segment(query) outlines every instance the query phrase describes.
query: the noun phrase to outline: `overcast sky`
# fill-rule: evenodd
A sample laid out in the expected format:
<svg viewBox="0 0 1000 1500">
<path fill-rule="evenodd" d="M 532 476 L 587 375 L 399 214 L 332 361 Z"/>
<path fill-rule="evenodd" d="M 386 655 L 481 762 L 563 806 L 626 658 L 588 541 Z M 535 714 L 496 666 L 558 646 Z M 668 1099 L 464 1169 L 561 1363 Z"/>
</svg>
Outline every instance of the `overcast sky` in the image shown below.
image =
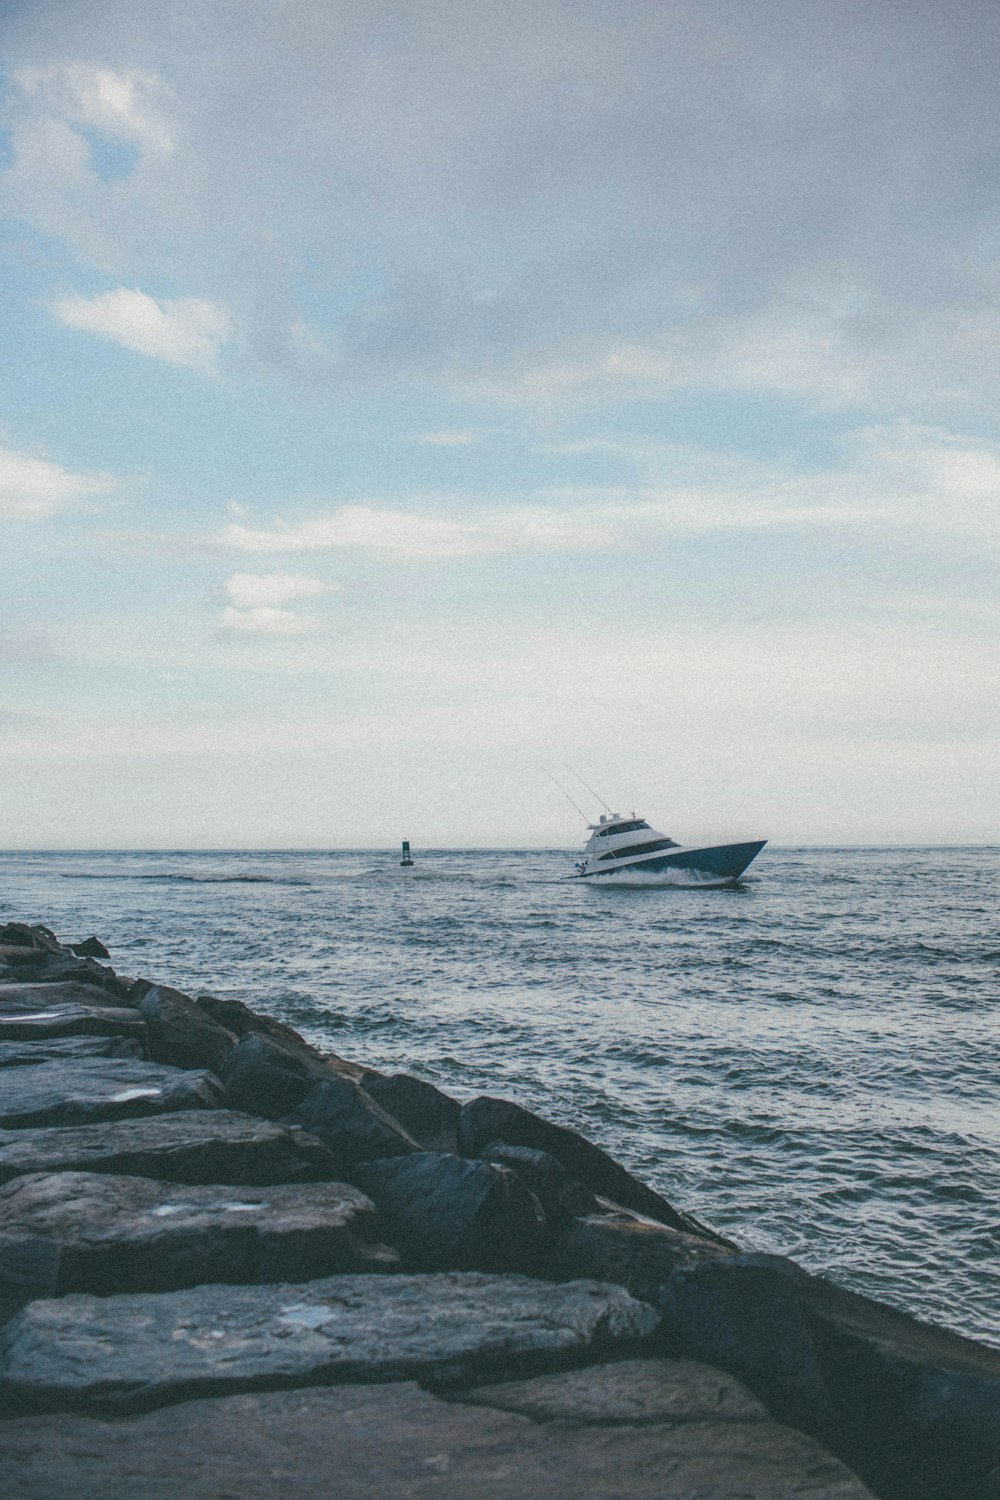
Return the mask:
<svg viewBox="0 0 1000 1500">
<path fill-rule="evenodd" d="M 120 847 L 576 844 L 584 826 L 543 772 L 552 769 L 588 811 L 598 806 L 562 768 L 571 765 L 612 804 L 637 809 L 679 840 L 765 836 L 779 843 L 998 842 L 1000 435 L 1000 10 L 992 3 L 903 0 L 409 0 L 4 0 L 0 89 L 0 522 L 4 538 L 0 619 L 0 846 Z"/>
</svg>

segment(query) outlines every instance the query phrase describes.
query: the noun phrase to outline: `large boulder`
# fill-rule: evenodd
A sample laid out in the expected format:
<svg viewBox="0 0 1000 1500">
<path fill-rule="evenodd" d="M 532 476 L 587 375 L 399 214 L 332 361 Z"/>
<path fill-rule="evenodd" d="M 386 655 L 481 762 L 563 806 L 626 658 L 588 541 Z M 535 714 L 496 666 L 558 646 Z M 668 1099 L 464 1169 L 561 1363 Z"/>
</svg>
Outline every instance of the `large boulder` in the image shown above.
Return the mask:
<svg viewBox="0 0 1000 1500">
<path fill-rule="evenodd" d="M 606 1153 L 574 1131 L 547 1121 L 513 1102 L 484 1095 L 463 1106 L 459 1121 L 459 1148 L 464 1155 L 477 1156 L 486 1147 L 497 1141 L 547 1152 L 561 1163 L 569 1175 L 593 1193 L 680 1230 L 713 1239 L 730 1249 L 734 1247 L 690 1216 L 677 1211 L 660 1195 L 642 1183 Z"/>
<path fill-rule="evenodd" d="M 323 1140 L 347 1168 L 358 1162 L 418 1151 L 417 1144 L 394 1119 L 369 1098 L 365 1090 L 347 1078 L 327 1077 L 316 1083 L 302 1099 L 287 1122 L 300 1124 Z"/>
<path fill-rule="evenodd" d="M 162 1405 L 187 1397 L 270 1387 L 411 1379 L 457 1382 L 532 1373 L 616 1351 L 626 1353 L 655 1333 L 660 1315 L 617 1287 L 586 1281 L 556 1285 L 517 1276 L 490 1276 L 469 1272 L 444 1275 L 340 1276 L 299 1284 L 255 1286 L 202 1286 L 185 1291 L 96 1297 L 81 1295 L 31 1302 L 0 1331 L 0 1402 L 9 1410 L 87 1408 L 119 1413 Z"/>
<path fill-rule="evenodd" d="M 652 1219 L 623 1210 L 610 1209 L 574 1218 L 565 1226 L 553 1258 L 553 1274 L 569 1279 L 592 1277 L 621 1285 L 638 1297 L 647 1298 L 679 1268 L 733 1254 L 714 1241 L 673 1229 Z"/>
<path fill-rule="evenodd" d="M 253 1192 L 224 1185 L 182 1186 L 145 1177 L 64 1172 L 23 1175 L 0 1188 L 0 1277 L 8 1256 L 21 1268 L 37 1245 L 59 1252 L 47 1296 L 86 1291 L 98 1294 L 172 1290 L 205 1282 L 250 1283 L 306 1280 L 346 1271 L 390 1271 L 400 1266 L 397 1253 L 378 1241 L 376 1208 L 358 1189 L 339 1183 L 277 1185 Z"/>
<path fill-rule="evenodd" d="M 96 958 L 110 958 L 109 950 L 99 938 L 92 936 L 79 942 L 66 945 L 73 954 L 83 957 Z"/>
<path fill-rule="evenodd" d="M 64 951 L 59 941 L 51 930 L 41 925 L 31 925 L 14 921 L 0 926 L 0 944 L 28 948 L 49 953 L 59 954 Z"/>
<path fill-rule="evenodd" d="M 677 1269 L 655 1296 L 664 1313 L 664 1335 L 677 1352 L 718 1365 L 742 1378 L 779 1418 L 816 1435 L 858 1471 L 885 1500 L 992 1500 L 1000 1491 L 1000 1352 L 923 1323 L 887 1306 L 843 1290 L 776 1256 L 742 1255 Z"/>
<path fill-rule="evenodd" d="M 151 986 L 140 996 L 138 1010 L 148 1027 L 148 1045 L 151 1057 L 156 1061 L 184 1068 L 204 1068 L 218 1074 L 237 1041 L 235 1034 L 216 1023 L 191 999 L 182 993 L 167 986 Z"/>
<path fill-rule="evenodd" d="M 216 1107 L 222 1100 L 221 1086 L 210 1072 L 184 1071 L 130 1058 L 84 1058 L 71 1061 L 55 1061 L 5 1071 L 0 1100 L 0 1129 L 19 1129 L 36 1126 L 75 1125 L 154 1114 L 175 1110 Z"/>
<path fill-rule="evenodd" d="M 229 1052 L 219 1068 L 219 1075 L 226 1092 L 227 1103 L 233 1108 L 247 1110 L 273 1120 L 291 1114 L 320 1079 L 326 1076 L 318 1059 L 302 1055 L 267 1036 L 251 1032 L 246 1034 Z"/>
<path fill-rule="evenodd" d="M 481 1150 L 482 1159 L 512 1170 L 540 1202 L 551 1228 L 558 1229 L 575 1216 L 599 1210 L 600 1204 L 596 1196 L 570 1176 L 563 1164 L 550 1153 L 523 1146 L 513 1146 L 497 1140 Z"/>
<path fill-rule="evenodd" d="M 665 1400 L 637 1361 L 545 1377 L 549 1400 L 538 1396 L 533 1409 L 567 1411 L 569 1420 L 530 1419 L 506 1408 L 500 1385 L 478 1406 L 445 1401 L 410 1382 L 250 1393 L 193 1401 L 114 1421 L 73 1414 L 25 1417 L 5 1423 L 0 1465 L 0 1489 L 20 1500 L 158 1500 L 219 1500 L 222 1496 L 251 1500 L 448 1500 L 695 1500 L 873 1500 L 868 1489 L 814 1442 L 775 1423 L 725 1376 L 685 1364 L 661 1376 Z M 601 1399 L 610 1375 L 615 1395 Z M 591 1381 L 598 1395 L 587 1399 Z"/>
<path fill-rule="evenodd" d="M 398 1073 L 390 1075 L 372 1074 L 364 1079 L 364 1092 L 398 1122 L 423 1150 L 455 1153 L 458 1148 L 458 1122 L 461 1111 L 460 1103 L 429 1083 L 412 1075 Z"/>
<path fill-rule="evenodd" d="M 408 1267 L 420 1270 L 536 1271 L 542 1268 L 549 1248 L 549 1239 L 543 1211 L 535 1198 L 511 1171 L 485 1162 L 472 1162 L 449 1154 L 419 1153 L 360 1163 L 353 1168 L 352 1177 L 376 1203 L 385 1223 L 388 1237 L 399 1248 Z"/>
<path fill-rule="evenodd" d="M 337 1159 L 318 1139 L 304 1131 L 222 1108 L 187 1110 L 67 1128 L 49 1128 L 0 1131 L 0 1182 L 26 1173 L 72 1171 L 138 1175 L 189 1184 L 228 1184 L 252 1186 L 334 1180 L 338 1171 Z"/>
<path fill-rule="evenodd" d="M 252 1033 L 267 1038 L 285 1051 L 300 1058 L 306 1065 L 317 1064 L 326 1072 L 338 1073 L 358 1081 L 374 1072 L 365 1066 L 351 1063 L 329 1052 L 322 1052 L 310 1044 L 290 1026 L 271 1017 L 254 1011 L 239 1000 L 203 994 L 197 997 L 196 1004 L 210 1019 L 240 1038 Z M 145 988 L 149 981 L 140 981 L 140 985 Z"/>
</svg>

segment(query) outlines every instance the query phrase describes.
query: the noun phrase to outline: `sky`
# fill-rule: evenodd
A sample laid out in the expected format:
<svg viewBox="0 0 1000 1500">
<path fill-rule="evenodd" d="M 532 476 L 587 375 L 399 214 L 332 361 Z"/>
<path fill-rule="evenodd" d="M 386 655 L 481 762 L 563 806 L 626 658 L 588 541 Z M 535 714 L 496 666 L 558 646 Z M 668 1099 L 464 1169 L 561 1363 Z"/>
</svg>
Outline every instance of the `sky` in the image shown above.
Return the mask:
<svg viewBox="0 0 1000 1500">
<path fill-rule="evenodd" d="M 0 12 L 0 847 L 196 847 L 576 846 L 586 829 L 551 777 L 588 813 L 634 808 L 681 842 L 765 836 L 778 844 L 1000 843 L 1000 637 L 996 546 L 1000 537 L 1000 9 L 968 0 L 491 0 L 6 0 Z"/>
</svg>

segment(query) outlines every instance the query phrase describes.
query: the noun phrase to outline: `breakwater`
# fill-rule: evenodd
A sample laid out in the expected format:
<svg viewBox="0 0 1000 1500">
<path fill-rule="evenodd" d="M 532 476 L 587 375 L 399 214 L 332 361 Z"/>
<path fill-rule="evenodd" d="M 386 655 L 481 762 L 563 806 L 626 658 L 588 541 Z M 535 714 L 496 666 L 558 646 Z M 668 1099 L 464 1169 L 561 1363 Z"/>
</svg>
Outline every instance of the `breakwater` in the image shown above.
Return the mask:
<svg viewBox="0 0 1000 1500">
<path fill-rule="evenodd" d="M 220 1495 L 414 1495 L 671 1496 L 881 1496 L 888 1500 L 987 1500 L 1000 1494 L 1000 1354 L 830 1284 L 779 1257 L 748 1253 L 658 1193 L 585 1138 L 508 1099 L 452 1096 L 410 1072 L 387 1073 L 315 1048 L 288 1026 L 241 1003 L 116 974 L 96 939 L 69 949 L 45 927 L 11 924 L 0 930 L 0 1389 L 3 1407 L 0 1480 L 18 1496 Z"/>
</svg>

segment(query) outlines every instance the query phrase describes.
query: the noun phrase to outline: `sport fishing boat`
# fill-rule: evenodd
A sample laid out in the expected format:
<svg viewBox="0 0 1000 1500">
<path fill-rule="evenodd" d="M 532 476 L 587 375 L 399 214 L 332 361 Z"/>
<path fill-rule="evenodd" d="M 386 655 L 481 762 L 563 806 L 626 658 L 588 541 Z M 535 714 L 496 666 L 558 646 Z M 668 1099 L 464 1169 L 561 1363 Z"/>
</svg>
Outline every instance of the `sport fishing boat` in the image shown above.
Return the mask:
<svg viewBox="0 0 1000 1500">
<path fill-rule="evenodd" d="M 573 878 L 598 878 L 677 874 L 683 878 L 679 883 L 695 885 L 733 885 L 766 844 L 766 840 L 702 847 L 686 847 L 653 829 L 648 822 L 632 814 L 626 818 L 616 813 L 608 813 L 589 825 L 590 836 Z"/>
</svg>

